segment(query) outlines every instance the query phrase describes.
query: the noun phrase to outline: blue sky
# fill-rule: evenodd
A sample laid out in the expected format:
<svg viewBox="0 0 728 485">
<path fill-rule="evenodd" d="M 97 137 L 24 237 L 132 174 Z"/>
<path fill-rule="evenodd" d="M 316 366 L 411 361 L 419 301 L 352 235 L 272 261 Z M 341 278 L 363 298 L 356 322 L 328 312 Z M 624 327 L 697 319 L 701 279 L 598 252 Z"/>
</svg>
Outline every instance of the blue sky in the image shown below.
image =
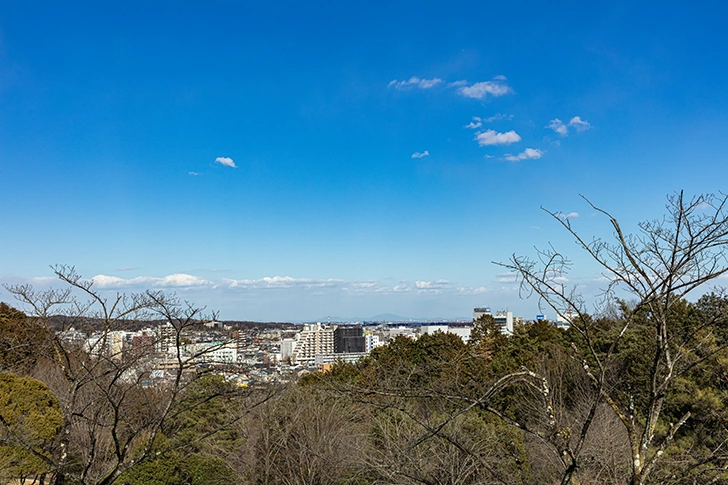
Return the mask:
<svg viewBox="0 0 728 485">
<path fill-rule="evenodd" d="M 47 285 L 51 263 L 72 264 L 102 290 L 132 292 L 147 288 L 165 289 L 220 312 L 223 319 L 310 320 L 332 315 L 351 317 L 390 313 L 411 317 L 467 317 L 476 304 L 508 309 L 529 319 L 538 312 L 536 300 L 521 300 L 512 279 L 491 263 L 552 243 L 575 259 L 571 280 L 588 294 L 596 292 L 598 272 L 540 206 L 572 215 L 574 224 L 583 234 L 609 235 L 608 220 L 593 215 L 579 193 L 615 214 L 630 231 L 638 221 L 662 215 L 666 195 L 682 189 L 691 194 L 725 190 L 728 143 L 728 41 L 723 24 L 728 8 L 718 1 L 667 7 L 659 2 L 549 2 L 451 3 L 399 2 L 203 2 L 7 2 L 0 13 L 0 198 L 3 235 L 0 239 L 0 282 Z"/>
</svg>

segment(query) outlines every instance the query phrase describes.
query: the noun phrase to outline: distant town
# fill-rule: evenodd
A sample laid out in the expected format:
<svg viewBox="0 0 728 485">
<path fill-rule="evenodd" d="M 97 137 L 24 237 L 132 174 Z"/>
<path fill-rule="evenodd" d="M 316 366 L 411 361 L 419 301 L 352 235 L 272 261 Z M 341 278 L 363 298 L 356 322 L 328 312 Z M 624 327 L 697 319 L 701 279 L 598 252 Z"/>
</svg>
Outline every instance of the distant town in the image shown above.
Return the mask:
<svg viewBox="0 0 728 485">
<path fill-rule="evenodd" d="M 130 367 L 129 380 L 141 379 L 142 386 L 156 386 L 171 382 L 181 367 L 192 373 L 204 369 L 224 375 L 226 379 L 241 386 L 291 380 L 307 373 L 324 370 L 337 362 L 354 362 L 370 354 L 372 350 L 399 336 L 417 339 L 422 335 L 438 332 L 451 333 L 468 342 L 475 321 L 485 315 L 491 315 L 504 334 L 511 334 L 516 326 L 524 323 L 524 319 L 505 310 L 493 311 L 488 307 L 475 307 L 472 321 L 425 321 L 335 322 L 331 321 L 299 324 L 289 323 L 264 323 L 225 321 L 211 321 L 187 329 L 180 336 L 172 323 L 159 321 L 133 331 L 109 330 L 91 332 L 78 330 L 72 327 L 58 333 L 61 340 L 84 348 L 87 352 L 120 361 L 135 360 L 138 364 Z M 566 328 L 570 325 L 567 318 L 559 317 L 553 322 L 557 327 Z M 543 320 L 545 315 L 537 315 L 536 320 Z"/>
</svg>

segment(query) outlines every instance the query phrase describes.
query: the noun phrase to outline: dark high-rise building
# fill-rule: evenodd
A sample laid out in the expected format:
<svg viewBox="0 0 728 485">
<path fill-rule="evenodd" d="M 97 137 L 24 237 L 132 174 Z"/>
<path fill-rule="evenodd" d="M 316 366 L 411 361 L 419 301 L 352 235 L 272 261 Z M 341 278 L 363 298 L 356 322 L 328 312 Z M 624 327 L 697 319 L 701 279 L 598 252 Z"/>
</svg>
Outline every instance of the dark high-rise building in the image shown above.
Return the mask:
<svg viewBox="0 0 728 485">
<path fill-rule="evenodd" d="M 362 328 L 361 326 L 339 326 L 334 331 L 334 353 L 352 353 L 365 352 L 365 339 Z"/>
</svg>

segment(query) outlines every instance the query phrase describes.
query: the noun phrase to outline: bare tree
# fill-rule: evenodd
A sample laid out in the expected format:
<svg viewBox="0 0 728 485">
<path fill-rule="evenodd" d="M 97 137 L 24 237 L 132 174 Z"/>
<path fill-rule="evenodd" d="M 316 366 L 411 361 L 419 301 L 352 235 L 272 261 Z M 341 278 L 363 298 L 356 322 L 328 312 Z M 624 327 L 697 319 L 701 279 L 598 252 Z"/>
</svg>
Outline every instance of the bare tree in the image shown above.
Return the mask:
<svg viewBox="0 0 728 485">
<path fill-rule="evenodd" d="M 619 305 L 618 327 L 608 344 L 597 341 L 597 321 L 589 315 L 584 298 L 562 282 L 572 263 L 553 247 L 539 251 L 536 259 L 514 255 L 508 263 L 495 263 L 514 271 L 520 278 L 522 291 L 539 296 L 541 302 L 571 321 L 571 328 L 580 336 L 580 345 L 573 348 L 581 360 L 582 369 L 595 391 L 585 414 L 563 450 L 567 460 L 561 483 L 570 483 L 580 466 L 588 435 L 603 404 L 607 404 L 623 424 L 631 453 L 630 484 L 645 484 L 685 423 L 692 417 L 689 410 L 672 423 L 661 423 L 665 400 L 678 378 L 726 349 L 727 342 L 716 340 L 715 329 L 727 322 L 725 314 L 714 315 L 697 324 L 691 332 L 682 332 L 673 316 L 676 305 L 689 294 L 728 271 L 728 196 L 701 195 L 687 200 L 682 192 L 668 197 L 667 214 L 663 219 L 640 223 L 637 234 L 626 234 L 614 216 L 585 199 L 592 209 L 608 218 L 614 233 L 613 241 L 583 238 L 572 226 L 570 219 L 557 212 L 546 211 L 574 237 L 579 247 L 601 266 L 607 285 L 603 295 L 602 312 Z M 621 340 L 641 319 L 651 326 L 649 346 L 652 352 L 646 372 L 643 403 L 635 403 L 633 394 L 625 395 L 614 384 L 611 373 L 616 363 L 616 353 Z M 626 292 L 635 301 L 627 306 L 617 296 Z"/>
<path fill-rule="evenodd" d="M 228 452 L 227 461 L 237 472 L 240 483 L 296 485 L 320 485 L 356 482 L 367 445 L 366 423 L 359 414 L 360 410 L 350 402 L 321 393 L 314 389 L 291 386 L 287 390 L 257 409 L 242 426 L 242 432 L 246 437 L 244 446 L 232 453 Z"/>
<path fill-rule="evenodd" d="M 55 331 L 49 333 L 51 341 L 43 364 L 37 366 L 35 373 L 58 396 L 63 418 L 60 434 L 46 454 L 30 449 L 47 462 L 52 485 L 70 483 L 110 485 L 132 467 L 180 448 L 189 447 L 240 420 L 250 409 L 268 398 L 269 394 L 262 392 L 251 400 L 243 399 L 251 392 L 229 386 L 212 386 L 204 392 L 187 393 L 189 387 L 199 383 L 204 374 L 197 369 L 200 358 L 216 349 L 210 346 L 192 353 L 183 353 L 184 340 L 189 332 L 215 316 L 204 314 L 202 309 L 162 292 L 148 291 L 127 296 L 120 294 L 108 299 L 95 289 L 92 280 L 85 280 L 71 266 L 55 266 L 54 271 L 64 285 L 62 289 L 36 291 L 29 285 L 6 287 L 24 307 L 34 321 Z M 213 428 L 204 430 L 183 443 L 159 439 L 177 418 L 210 402 L 222 399 L 239 399 L 237 411 L 222 419 Z M 164 334 L 142 342 L 130 352 L 122 351 L 118 333 L 134 325 L 155 320 L 164 322 Z M 165 364 L 167 379 L 155 385 L 153 375 L 156 364 L 152 357 L 161 344 L 165 347 L 167 358 Z"/>
</svg>

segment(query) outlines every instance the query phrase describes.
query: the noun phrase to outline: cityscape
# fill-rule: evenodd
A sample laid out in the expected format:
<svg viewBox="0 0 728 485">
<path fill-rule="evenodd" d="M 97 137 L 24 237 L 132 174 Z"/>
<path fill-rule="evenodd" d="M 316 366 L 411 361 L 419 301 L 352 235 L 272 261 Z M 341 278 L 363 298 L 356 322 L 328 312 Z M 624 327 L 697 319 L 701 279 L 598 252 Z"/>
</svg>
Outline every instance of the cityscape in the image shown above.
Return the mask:
<svg viewBox="0 0 728 485">
<path fill-rule="evenodd" d="M 59 331 L 59 338 L 68 345 L 81 347 L 90 354 L 121 362 L 132 360 L 137 361 L 127 372 L 125 379 L 138 380 L 140 373 L 148 377 L 140 381 L 145 386 L 165 386 L 175 379 L 180 358 L 186 371 L 194 373 L 202 369 L 222 375 L 229 381 L 241 386 L 294 380 L 304 373 L 324 372 L 337 363 L 353 363 L 369 355 L 373 349 L 383 346 L 396 337 L 404 337 L 416 340 L 419 336 L 438 332 L 454 334 L 467 344 L 475 321 L 485 316 L 492 316 L 504 335 L 512 335 L 515 325 L 524 325 L 524 319 L 504 310 L 492 312 L 489 307 L 475 307 L 472 321 L 434 322 L 395 321 L 347 323 L 318 322 L 306 324 L 278 323 L 258 324 L 251 322 L 201 322 L 179 334 L 183 343 L 176 345 L 176 328 L 170 321 L 132 331 L 104 329 L 90 333 L 71 327 Z M 559 315 L 553 324 L 558 328 L 568 329 L 569 321 Z M 536 319 L 543 320 L 544 315 L 538 315 Z"/>
</svg>

